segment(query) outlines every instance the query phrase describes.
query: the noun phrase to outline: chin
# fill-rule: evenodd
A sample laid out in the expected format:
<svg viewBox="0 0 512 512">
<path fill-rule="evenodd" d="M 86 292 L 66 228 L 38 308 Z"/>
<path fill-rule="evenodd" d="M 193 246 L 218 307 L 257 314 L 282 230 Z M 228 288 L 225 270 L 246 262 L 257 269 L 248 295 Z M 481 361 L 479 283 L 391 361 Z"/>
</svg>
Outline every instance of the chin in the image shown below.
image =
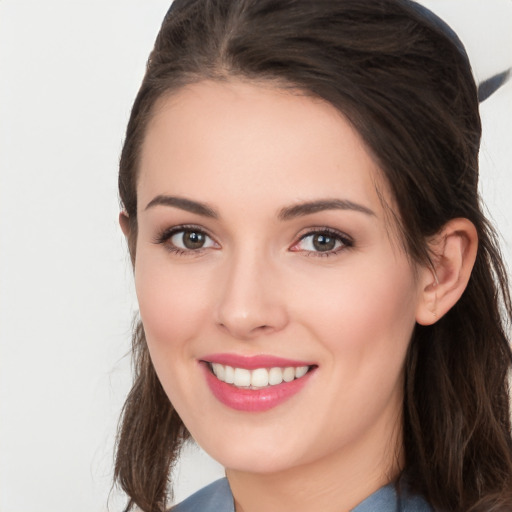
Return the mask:
<svg viewBox="0 0 512 512">
<path fill-rule="evenodd" d="M 281 472 L 299 465 L 298 461 L 289 459 L 285 454 L 275 453 L 269 456 L 266 452 L 261 452 L 257 450 L 253 451 L 237 451 L 235 446 L 232 453 L 212 454 L 215 459 L 228 470 L 248 473 L 269 474 Z"/>
</svg>

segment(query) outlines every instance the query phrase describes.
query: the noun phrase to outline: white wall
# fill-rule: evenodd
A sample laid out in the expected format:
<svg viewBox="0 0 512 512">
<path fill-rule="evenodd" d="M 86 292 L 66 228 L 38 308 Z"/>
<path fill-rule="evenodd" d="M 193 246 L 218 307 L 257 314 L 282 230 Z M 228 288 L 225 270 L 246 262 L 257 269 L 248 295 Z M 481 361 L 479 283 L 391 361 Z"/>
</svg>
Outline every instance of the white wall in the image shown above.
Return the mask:
<svg viewBox="0 0 512 512">
<path fill-rule="evenodd" d="M 129 262 L 117 221 L 117 163 L 129 110 L 143 73 L 146 59 L 169 0 L 0 0 L 0 512 L 90 512 L 106 510 L 111 483 L 112 449 L 117 418 L 130 382 L 129 350 L 131 317 L 136 309 Z M 479 79 L 512 66 L 512 2 L 508 0 L 431 0 L 427 3 L 454 27 L 467 46 Z M 482 189 L 490 210 L 506 240 L 505 255 L 512 262 L 512 143 L 512 81 L 482 106 L 484 137 L 482 153 Z M 177 499 L 221 473 L 221 469 L 197 451 L 192 450 L 180 471 Z M 121 502 L 114 492 L 110 510 L 121 510 Z"/>
</svg>

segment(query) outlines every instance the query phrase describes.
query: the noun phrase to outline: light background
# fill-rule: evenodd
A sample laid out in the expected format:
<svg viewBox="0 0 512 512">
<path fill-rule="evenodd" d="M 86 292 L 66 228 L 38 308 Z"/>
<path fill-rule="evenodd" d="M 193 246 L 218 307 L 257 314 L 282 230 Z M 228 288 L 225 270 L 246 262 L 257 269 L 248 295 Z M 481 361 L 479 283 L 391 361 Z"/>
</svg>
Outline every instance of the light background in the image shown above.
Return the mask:
<svg viewBox="0 0 512 512">
<path fill-rule="evenodd" d="M 107 510 L 109 495 L 111 511 L 121 511 L 122 499 L 111 487 L 114 437 L 118 415 L 131 381 L 129 352 L 131 321 L 136 308 L 129 260 L 117 222 L 117 164 L 129 111 L 144 71 L 145 62 L 168 4 L 167 0 L 0 0 L 0 512 L 97 512 Z M 512 66 L 512 0 L 432 0 L 424 2 L 451 24 L 467 47 L 478 80 Z M 512 260 L 512 81 L 482 105 L 484 135 L 481 157 L 481 187 L 489 211 L 504 238 L 504 252 L 509 265 Z M 222 469 L 198 450 L 190 447 L 180 469 L 176 495 L 178 500 L 222 473 Z"/>
</svg>

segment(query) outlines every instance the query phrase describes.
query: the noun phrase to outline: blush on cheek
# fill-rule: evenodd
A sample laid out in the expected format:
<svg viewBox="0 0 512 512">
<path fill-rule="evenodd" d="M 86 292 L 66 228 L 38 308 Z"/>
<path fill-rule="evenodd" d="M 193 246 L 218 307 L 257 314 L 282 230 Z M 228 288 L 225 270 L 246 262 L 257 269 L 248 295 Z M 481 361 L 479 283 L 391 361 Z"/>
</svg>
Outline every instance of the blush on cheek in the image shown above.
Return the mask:
<svg viewBox="0 0 512 512">
<path fill-rule="evenodd" d="M 161 300 L 158 293 L 146 294 L 139 295 L 139 305 L 141 318 L 147 335 L 153 342 L 160 343 L 168 343 L 175 340 L 189 339 L 197 324 L 197 315 L 194 314 L 195 309 L 190 307 L 185 297 L 182 297 L 183 300 L 174 300 L 164 297 L 165 300 Z"/>
<path fill-rule="evenodd" d="M 149 259 L 140 261 L 140 266 L 136 270 L 135 280 L 141 319 L 143 323 L 150 349 L 154 346 L 161 350 L 177 350 L 190 352 L 195 348 L 188 341 L 200 338 L 199 334 L 209 323 L 208 306 L 209 308 L 208 280 L 199 272 L 192 272 L 189 266 L 174 268 L 167 262 L 163 265 Z"/>
<path fill-rule="evenodd" d="M 403 345 L 408 343 L 414 326 L 415 289 L 410 280 L 403 277 L 404 273 L 402 269 L 391 268 L 384 278 L 380 273 L 363 268 L 361 272 L 354 272 L 349 276 L 344 276 L 323 289 L 321 293 L 308 293 L 304 310 L 309 312 L 302 315 L 306 318 L 315 318 L 315 326 L 321 326 L 322 330 L 321 339 L 336 340 L 336 345 L 363 352 L 369 349 L 376 350 L 380 346 L 383 352 L 391 350 L 398 344 Z M 394 285 L 390 287 L 390 276 L 393 272 L 397 275 L 391 281 Z"/>
</svg>

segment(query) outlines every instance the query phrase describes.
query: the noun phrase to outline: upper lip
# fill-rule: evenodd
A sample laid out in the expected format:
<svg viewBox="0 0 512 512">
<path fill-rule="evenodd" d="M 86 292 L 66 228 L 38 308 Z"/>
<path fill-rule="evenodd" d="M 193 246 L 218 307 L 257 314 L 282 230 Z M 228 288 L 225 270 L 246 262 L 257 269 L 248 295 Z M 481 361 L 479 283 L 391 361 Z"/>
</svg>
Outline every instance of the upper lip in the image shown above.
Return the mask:
<svg viewBox="0 0 512 512">
<path fill-rule="evenodd" d="M 221 353 L 217 354 L 213 354 L 202 357 L 201 360 L 210 363 L 217 363 L 238 368 L 250 369 L 281 367 L 291 367 L 312 366 L 312 363 L 305 361 L 295 360 L 264 354 L 252 356 L 246 356 L 230 353 Z"/>
</svg>

